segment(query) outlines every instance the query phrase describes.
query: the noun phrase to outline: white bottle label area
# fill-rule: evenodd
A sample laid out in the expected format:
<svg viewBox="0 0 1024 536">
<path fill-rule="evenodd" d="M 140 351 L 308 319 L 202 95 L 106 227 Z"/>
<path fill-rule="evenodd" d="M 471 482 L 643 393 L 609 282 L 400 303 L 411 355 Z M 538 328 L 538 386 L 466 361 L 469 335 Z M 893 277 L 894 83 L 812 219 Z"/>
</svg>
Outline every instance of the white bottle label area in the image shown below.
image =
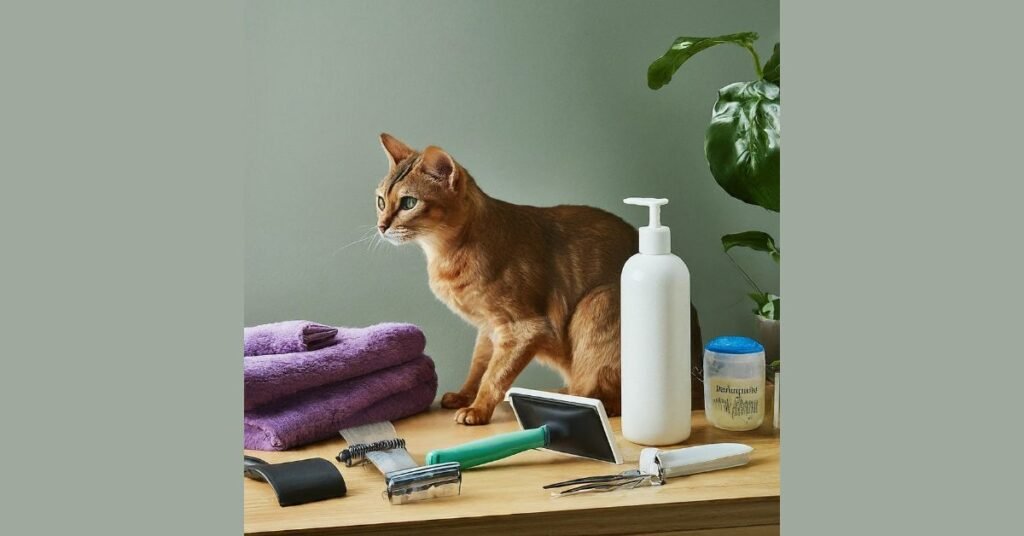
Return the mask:
<svg viewBox="0 0 1024 536">
<path fill-rule="evenodd" d="M 758 378 L 747 379 L 720 377 L 712 377 L 707 387 L 709 395 L 709 404 L 707 412 L 709 418 L 715 426 L 730 430 L 747 430 L 758 427 L 762 422 L 764 414 L 764 381 Z"/>
<path fill-rule="evenodd" d="M 621 328 L 622 432 L 627 441 L 645 445 L 667 445 L 680 443 L 689 437 L 691 425 L 690 370 L 690 338 L 689 275 L 681 259 L 673 255 L 636 255 L 627 262 L 622 274 Z"/>
</svg>

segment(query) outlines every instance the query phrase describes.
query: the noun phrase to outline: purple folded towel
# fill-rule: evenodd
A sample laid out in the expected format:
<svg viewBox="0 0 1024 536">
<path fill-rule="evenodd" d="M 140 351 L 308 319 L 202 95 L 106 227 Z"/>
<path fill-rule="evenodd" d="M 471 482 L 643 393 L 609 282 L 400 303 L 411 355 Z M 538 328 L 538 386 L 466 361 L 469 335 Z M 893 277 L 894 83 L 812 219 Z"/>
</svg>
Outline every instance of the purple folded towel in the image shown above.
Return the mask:
<svg viewBox="0 0 1024 536">
<path fill-rule="evenodd" d="M 244 356 L 254 356 L 272 354 L 282 354 L 320 349 L 333 344 L 334 337 L 338 332 L 338 328 L 302 320 L 266 324 L 244 328 Z"/>
<path fill-rule="evenodd" d="M 342 429 L 385 420 L 395 420 L 424 411 L 429 408 L 436 394 L 437 378 L 432 359 L 426 356 L 420 356 L 411 361 L 367 375 L 312 389 L 272 402 L 254 410 L 246 411 L 244 417 L 244 448 L 260 450 L 282 450 L 337 436 Z"/>
<path fill-rule="evenodd" d="M 312 388 L 354 378 L 415 359 L 423 353 L 426 343 L 424 335 L 416 326 L 410 324 L 384 323 L 364 328 L 340 328 L 334 337 L 332 346 L 313 351 L 273 355 L 252 356 L 244 358 L 244 409 L 249 410 L 271 401 Z"/>
</svg>

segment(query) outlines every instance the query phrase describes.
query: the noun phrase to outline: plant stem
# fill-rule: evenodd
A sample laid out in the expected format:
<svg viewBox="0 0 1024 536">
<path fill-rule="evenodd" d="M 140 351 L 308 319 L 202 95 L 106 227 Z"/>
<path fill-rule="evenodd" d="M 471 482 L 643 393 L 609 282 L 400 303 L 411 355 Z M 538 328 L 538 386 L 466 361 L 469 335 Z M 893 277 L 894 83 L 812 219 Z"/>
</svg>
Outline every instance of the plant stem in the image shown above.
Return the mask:
<svg viewBox="0 0 1024 536">
<path fill-rule="evenodd" d="M 758 79 L 763 78 L 763 73 L 759 56 L 752 46 L 744 46 L 752 54 Z"/>
<path fill-rule="evenodd" d="M 740 272 L 746 280 L 760 295 L 766 295 L 756 284 L 735 260 L 730 253 L 726 250 L 726 255 L 732 262 Z"/>
</svg>

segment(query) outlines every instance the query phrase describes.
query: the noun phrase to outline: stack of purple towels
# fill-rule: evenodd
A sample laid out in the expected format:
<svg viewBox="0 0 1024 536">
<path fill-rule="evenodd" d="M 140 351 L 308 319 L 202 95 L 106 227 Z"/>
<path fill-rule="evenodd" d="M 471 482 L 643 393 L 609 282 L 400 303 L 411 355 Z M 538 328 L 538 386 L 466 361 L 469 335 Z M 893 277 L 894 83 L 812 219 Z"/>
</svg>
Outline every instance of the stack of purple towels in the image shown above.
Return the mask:
<svg viewBox="0 0 1024 536">
<path fill-rule="evenodd" d="M 246 449 L 281 450 L 337 436 L 341 429 L 379 421 L 399 419 L 428 409 L 436 394 L 438 383 L 433 361 L 423 353 L 426 341 L 422 332 L 415 325 L 388 323 L 362 328 L 337 328 L 305 321 L 290 321 L 244 328 L 244 445 Z"/>
</svg>

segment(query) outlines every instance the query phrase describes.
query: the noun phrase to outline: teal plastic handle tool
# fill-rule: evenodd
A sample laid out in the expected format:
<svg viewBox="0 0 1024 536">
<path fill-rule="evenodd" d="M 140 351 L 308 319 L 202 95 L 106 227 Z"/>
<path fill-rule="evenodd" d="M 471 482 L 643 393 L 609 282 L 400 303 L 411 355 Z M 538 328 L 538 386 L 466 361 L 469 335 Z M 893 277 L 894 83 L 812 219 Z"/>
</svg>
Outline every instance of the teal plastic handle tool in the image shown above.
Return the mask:
<svg viewBox="0 0 1024 536">
<path fill-rule="evenodd" d="M 432 451 L 427 454 L 426 461 L 427 465 L 451 462 L 458 462 L 463 470 L 468 468 L 498 460 L 528 450 L 547 446 L 550 442 L 550 434 L 547 424 L 537 428 L 502 434 L 452 447 Z"/>
</svg>

